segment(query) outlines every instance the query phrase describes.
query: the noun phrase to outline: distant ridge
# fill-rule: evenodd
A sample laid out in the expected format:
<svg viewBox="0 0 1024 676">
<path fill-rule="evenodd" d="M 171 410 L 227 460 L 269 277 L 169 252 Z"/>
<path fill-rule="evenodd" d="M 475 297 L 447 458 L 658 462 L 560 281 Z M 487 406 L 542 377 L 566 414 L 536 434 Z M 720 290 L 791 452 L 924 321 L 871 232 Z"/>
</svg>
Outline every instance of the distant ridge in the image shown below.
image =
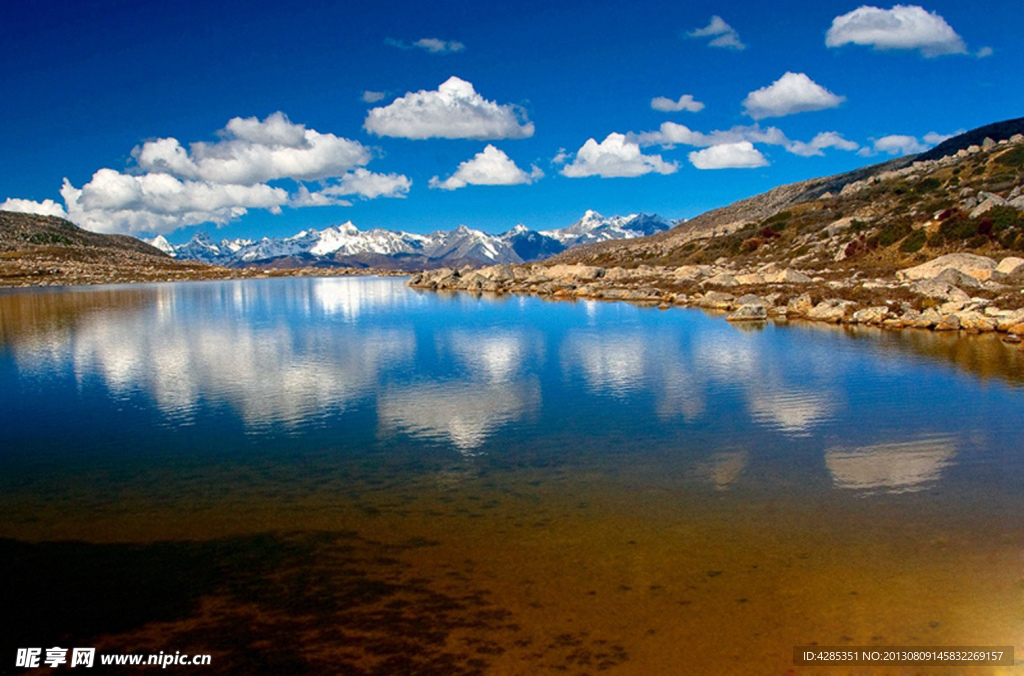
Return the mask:
<svg viewBox="0 0 1024 676">
<path fill-rule="evenodd" d="M 673 224 L 657 216 L 642 214 L 606 217 L 589 209 L 582 218 L 566 228 L 541 231 L 532 230 L 521 224 L 500 235 L 493 235 L 461 225 L 450 231 L 437 231 L 426 235 L 379 229 L 362 231 L 350 222 L 318 230 L 310 229 L 286 238 L 240 239 L 215 241 L 205 232 L 197 233 L 189 242 L 175 246 L 162 237 L 155 238 L 151 244 L 178 259 L 199 261 L 230 267 L 284 268 L 307 267 L 346 267 L 408 270 L 531 262 L 541 260 L 582 244 L 642 237 L 669 229 Z"/>
<path fill-rule="evenodd" d="M 1024 116 L 983 126 L 948 139 L 931 149 L 914 157 L 915 160 L 936 160 L 968 148 L 973 145 L 981 146 L 987 137 L 996 142 L 1009 139 L 1018 134 L 1024 134 Z"/>
</svg>

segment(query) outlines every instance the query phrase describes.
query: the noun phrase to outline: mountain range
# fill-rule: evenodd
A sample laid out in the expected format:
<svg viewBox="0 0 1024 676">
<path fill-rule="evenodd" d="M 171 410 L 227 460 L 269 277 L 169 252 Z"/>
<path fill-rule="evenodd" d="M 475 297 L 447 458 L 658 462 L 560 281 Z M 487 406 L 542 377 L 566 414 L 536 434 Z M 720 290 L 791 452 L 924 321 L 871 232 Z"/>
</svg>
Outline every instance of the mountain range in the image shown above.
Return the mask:
<svg viewBox="0 0 1024 676">
<path fill-rule="evenodd" d="M 545 259 L 579 245 L 642 237 L 670 229 L 674 224 L 657 216 L 641 214 L 606 217 L 588 209 L 581 219 L 563 229 L 539 231 L 532 230 L 521 224 L 499 235 L 493 235 L 461 225 L 450 231 L 439 231 L 424 235 L 383 229 L 360 230 L 350 222 L 321 229 L 308 229 L 286 238 L 226 239 L 216 242 L 205 232 L 196 233 L 191 240 L 181 245 L 171 245 L 162 235 L 146 242 L 179 260 L 192 260 L 228 267 L 294 268 L 301 267 L 369 267 L 407 270 L 531 262 Z"/>
</svg>

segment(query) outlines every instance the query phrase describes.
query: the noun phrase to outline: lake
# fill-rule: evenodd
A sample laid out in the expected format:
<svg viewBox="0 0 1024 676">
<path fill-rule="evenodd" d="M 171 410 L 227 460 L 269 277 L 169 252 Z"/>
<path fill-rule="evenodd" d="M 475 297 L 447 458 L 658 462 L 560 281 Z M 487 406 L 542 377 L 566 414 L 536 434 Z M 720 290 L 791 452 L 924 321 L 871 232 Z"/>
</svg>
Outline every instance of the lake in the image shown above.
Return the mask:
<svg viewBox="0 0 1024 676">
<path fill-rule="evenodd" d="M 0 674 L 12 670 L 15 647 L 94 646 L 101 652 L 210 653 L 213 663 L 195 673 L 494 674 L 847 673 L 793 665 L 794 646 L 1016 646 L 1020 665 L 1024 628 L 1024 350 L 997 337 L 787 324 L 733 325 L 697 310 L 416 292 L 394 278 L 278 279 L 0 292 L 0 585 L 6 619 Z M 1017 673 L 967 667 L 935 673 Z"/>
</svg>

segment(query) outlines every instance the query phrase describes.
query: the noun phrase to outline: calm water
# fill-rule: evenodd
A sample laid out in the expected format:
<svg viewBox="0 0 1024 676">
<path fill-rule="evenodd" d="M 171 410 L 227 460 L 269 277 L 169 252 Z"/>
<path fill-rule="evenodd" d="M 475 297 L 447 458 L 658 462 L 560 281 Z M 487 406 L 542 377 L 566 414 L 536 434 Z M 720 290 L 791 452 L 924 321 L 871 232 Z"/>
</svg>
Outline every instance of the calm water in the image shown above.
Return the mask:
<svg viewBox="0 0 1024 676">
<path fill-rule="evenodd" d="M 996 338 L 779 325 L 740 328 L 698 311 L 414 292 L 394 278 L 270 280 L 0 293 L 0 591 L 7 618 L 0 672 L 12 670 L 13 647 L 71 645 L 117 650 L 213 653 L 213 665 L 202 673 L 624 673 L 788 673 L 794 645 L 1014 645 L 1024 655 L 1024 350 Z"/>
</svg>

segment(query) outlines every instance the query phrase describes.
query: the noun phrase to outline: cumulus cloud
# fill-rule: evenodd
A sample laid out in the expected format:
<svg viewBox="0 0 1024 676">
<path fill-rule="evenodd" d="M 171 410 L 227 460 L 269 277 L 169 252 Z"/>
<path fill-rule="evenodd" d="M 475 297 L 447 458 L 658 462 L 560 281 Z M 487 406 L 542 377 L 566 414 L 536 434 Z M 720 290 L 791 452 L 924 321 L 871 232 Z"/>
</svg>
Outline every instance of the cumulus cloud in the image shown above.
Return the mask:
<svg viewBox="0 0 1024 676">
<path fill-rule="evenodd" d="M 590 176 L 613 177 L 635 177 L 654 172 L 662 174 L 671 174 L 678 170 L 678 164 L 664 161 L 660 155 L 642 155 L 638 142 L 618 133 L 611 133 L 599 144 L 592 138 L 588 139 L 578 151 L 572 163 L 566 165 L 561 171 L 563 175 L 574 178 Z"/>
<path fill-rule="evenodd" d="M 994 51 L 990 46 L 984 46 L 978 50 L 975 56 L 980 59 L 988 57 L 993 55 Z"/>
<path fill-rule="evenodd" d="M 520 108 L 510 104 L 501 105 L 483 98 L 469 82 L 453 76 L 439 86 L 437 90 L 412 92 L 400 97 L 387 106 L 370 109 L 363 126 L 368 132 L 379 135 L 415 139 L 438 138 L 469 138 L 487 140 L 531 137 L 534 132 L 534 124 L 528 121 Z"/>
<path fill-rule="evenodd" d="M 386 97 L 386 93 L 377 91 L 365 90 L 362 94 L 360 98 L 364 103 L 376 103 L 382 100 Z"/>
<path fill-rule="evenodd" d="M 373 158 L 370 150 L 358 142 L 293 123 L 279 111 L 264 119 L 235 117 L 218 133 L 220 141 L 191 143 L 187 150 L 176 138 L 161 138 L 146 142 L 131 152 L 136 165 L 126 173 L 103 167 L 80 189 L 66 180 L 61 191 L 69 218 L 80 226 L 97 232 L 134 234 L 170 232 L 180 227 L 207 222 L 222 225 L 247 213 L 249 209 L 266 209 L 278 214 L 283 206 L 298 207 L 352 204 L 341 196 L 356 196 L 367 199 L 406 196 L 412 183 L 405 175 L 373 173 L 362 167 Z M 299 184 L 294 194 L 269 182 L 287 179 Z M 319 181 L 323 189 L 312 193 L 302 182 Z"/>
<path fill-rule="evenodd" d="M 677 101 L 664 97 L 656 97 L 651 100 L 651 108 L 657 110 L 664 112 L 677 112 L 681 111 L 698 112 L 704 108 L 705 104 L 695 100 L 693 96 L 688 94 L 680 97 Z"/>
<path fill-rule="evenodd" d="M 714 47 L 742 50 L 747 47 L 740 39 L 737 31 L 724 21 L 720 16 L 713 15 L 707 27 L 690 31 L 687 36 L 693 38 L 712 37 L 708 45 Z"/>
<path fill-rule="evenodd" d="M 448 190 L 453 190 L 470 185 L 505 185 L 528 184 L 544 176 L 543 172 L 534 165 L 530 174 L 519 168 L 504 152 L 489 143 L 485 149 L 469 160 L 462 162 L 450 177 L 442 181 L 436 176 L 429 180 L 430 187 Z"/>
<path fill-rule="evenodd" d="M 823 155 L 822 149 L 833 148 L 846 151 L 854 151 L 859 149 L 859 144 L 846 139 L 838 132 L 831 131 L 818 133 L 810 142 L 793 141 L 786 147 L 789 152 L 806 157 Z"/>
<path fill-rule="evenodd" d="M 772 145 L 789 145 L 790 141 L 781 130 L 775 127 L 761 128 L 758 124 L 747 126 L 736 126 L 728 130 L 715 130 L 709 133 L 704 133 L 692 130 L 686 126 L 671 122 L 664 122 L 657 131 L 629 135 L 630 139 L 642 146 L 660 145 L 664 148 L 670 148 L 678 144 L 702 147 L 747 141 Z"/>
<path fill-rule="evenodd" d="M 832 148 L 848 151 L 859 149 L 859 144 L 844 138 L 840 133 L 833 131 L 819 133 L 809 142 L 791 140 L 778 128 L 773 126 L 764 128 L 757 124 L 745 126 L 735 126 L 727 130 L 716 130 L 706 133 L 693 130 L 684 125 L 665 121 L 658 130 L 627 135 L 629 139 L 635 141 L 641 146 L 657 145 L 667 149 L 679 145 L 687 145 L 705 148 L 715 146 L 728 146 L 745 142 L 768 145 L 781 146 L 789 152 L 806 157 L 823 155 L 822 149 Z"/>
<path fill-rule="evenodd" d="M 957 135 L 964 133 L 965 130 L 961 130 L 951 134 L 942 134 L 933 131 L 924 135 L 923 139 L 926 144 L 934 146 L 939 144 Z"/>
<path fill-rule="evenodd" d="M 874 140 L 872 146 L 863 148 L 858 154 L 865 156 L 872 156 L 882 152 L 891 155 L 903 155 L 919 153 L 927 150 L 929 146 L 919 141 L 916 137 L 908 135 L 889 135 L 884 137 Z"/>
<path fill-rule="evenodd" d="M 783 76 L 770 85 L 749 93 L 743 102 L 745 113 L 755 119 L 785 116 L 802 112 L 814 111 L 837 107 L 846 99 L 842 96 L 837 96 L 812 80 L 804 73 L 786 72 Z"/>
<path fill-rule="evenodd" d="M 402 49 L 422 49 L 428 52 L 442 54 L 459 52 L 465 50 L 465 45 L 457 41 L 446 41 L 435 38 L 423 38 L 410 43 L 392 38 L 385 38 L 385 44 Z"/>
<path fill-rule="evenodd" d="M 742 141 L 737 143 L 729 143 L 711 146 L 702 150 L 689 153 L 688 158 L 692 165 L 699 169 L 748 168 L 754 168 L 768 165 L 767 159 L 748 141 Z"/>
<path fill-rule="evenodd" d="M 48 216 L 54 216 L 65 218 L 67 215 L 63 206 L 51 199 L 45 199 L 41 202 L 26 199 L 16 198 L 8 198 L 2 203 L 0 203 L 0 211 L 7 211 Z"/>
<path fill-rule="evenodd" d="M 926 58 L 949 54 L 967 54 L 967 49 L 963 40 L 941 16 L 915 5 L 896 5 L 890 10 L 869 6 L 862 6 L 846 14 L 836 17 L 826 35 L 826 46 L 838 47 L 848 44 L 868 45 L 877 50 L 889 50 L 894 49 L 919 50 Z"/>
<path fill-rule="evenodd" d="M 182 180 L 165 173 L 129 175 L 105 168 L 96 172 L 90 181 L 81 188 L 76 188 L 66 179 L 61 190 L 70 220 L 86 229 L 103 233 L 166 233 L 183 226 L 209 222 L 224 224 L 245 214 L 249 208 L 261 208 L 276 212 L 288 202 L 288 191 L 263 184 L 253 185 L 217 184 L 204 181 Z"/>
<path fill-rule="evenodd" d="M 146 172 L 166 173 L 185 179 L 245 185 L 252 185 L 282 178 L 301 180 L 320 180 L 340 175 L 371 160 L 371 152 L 359 142 L 316 131 L 290 122 L 283 113 L 277 112 L 260 121 L 256 118 L 233 118 L 220 133 L 223 139 L 215 143 L 193 142 L 187 152 L 175 138 L 164 138 L 147 142 L 132 151 L 132 155 L 140 169 Z"/>
<path fill-rule="evenodd" d="M 406 176 L 394 173 L 386 174 L 375 173 L 363 168 L 359 168 L 341 177 L 337 184 L 324 188 L 323 193 L 330 195 L 355 195 L 368 199 L 373 199 L 381 197 L 396 198 L 407 196 L 413 182 Z"/>
</svg>

